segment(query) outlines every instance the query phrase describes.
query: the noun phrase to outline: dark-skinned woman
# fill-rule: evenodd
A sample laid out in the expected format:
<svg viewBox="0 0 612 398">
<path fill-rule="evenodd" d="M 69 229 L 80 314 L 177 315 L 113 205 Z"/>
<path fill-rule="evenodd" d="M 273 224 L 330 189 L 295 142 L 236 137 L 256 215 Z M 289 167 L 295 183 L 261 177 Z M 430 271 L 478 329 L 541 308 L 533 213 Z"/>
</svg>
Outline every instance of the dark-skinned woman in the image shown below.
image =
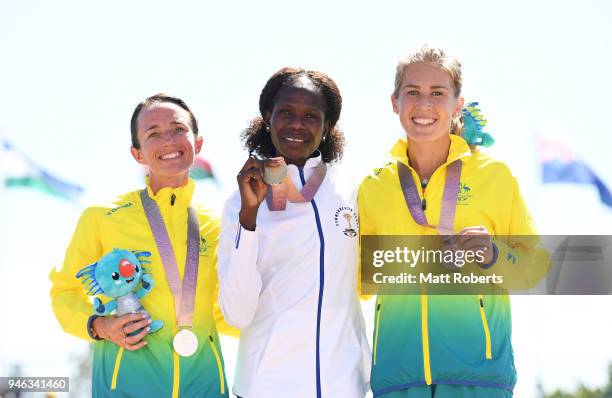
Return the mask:
<svg viewBox="0 0 612 398">
<path fill-rule="evenodd" d="M 331 165 L 342 156 L 344 140 L 342 132 L 335 126 L 339 118 L 342 100 L 336 84 L 324 73 L 284 67 L 270 78 L 261 93 L 259 105 L 261 116 L 253 120 L 243 135 L 246 148 L 264 161 L 250 156 L 237 176 L 239 190 L 228 199 L 223 212 L 219 251 L 220 305 L 227 322 L 241 329 L 234 393 L 243 398 L 305 397 L 363 397 L 368 389 L 369 351 L 357 290 L 358 258 L 358 227 L 355 209 L 356 187 L 342 187 L 338 166 Z"/>
</svg>

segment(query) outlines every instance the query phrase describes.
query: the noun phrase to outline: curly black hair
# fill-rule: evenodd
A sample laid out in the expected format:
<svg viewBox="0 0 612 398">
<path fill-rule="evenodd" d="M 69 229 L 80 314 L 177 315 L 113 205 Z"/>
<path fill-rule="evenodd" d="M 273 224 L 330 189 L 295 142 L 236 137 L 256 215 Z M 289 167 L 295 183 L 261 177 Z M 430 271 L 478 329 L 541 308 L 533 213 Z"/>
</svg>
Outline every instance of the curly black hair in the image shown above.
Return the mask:
<svg viewBox="0 0 612 398">
<path fill-rule="evenodd" d="M 266 112 L 272 113 L 277 95 L 281 88 L 290 86 L 302 76 L 308 77 L 322 93 L 326 104 L 324 121 L 329 123 L 329 131 L 324 132 L 324 138 L 318 148 L 322 155 L 322 160 L 327 163 L 336 162 L 340 160 L 343 154 L 345 139 L 343 132 L 336 125 L 340 116 L 342 105 L 342 98 L 335 82 L 328 76 L 322 72 L 306 70 L 301 68 L 295 68 L 285 67 L 273 74 L 267 82 L 260 95 L 259 108 L 261 116 L 251 120 L 249 127 L 242 132 L 241 136 L 245 149 L 262 157 L 274 157 L 276 152 L 269 133 L 266 129 L 266 124 L 263 118 Z"/>
</svg>

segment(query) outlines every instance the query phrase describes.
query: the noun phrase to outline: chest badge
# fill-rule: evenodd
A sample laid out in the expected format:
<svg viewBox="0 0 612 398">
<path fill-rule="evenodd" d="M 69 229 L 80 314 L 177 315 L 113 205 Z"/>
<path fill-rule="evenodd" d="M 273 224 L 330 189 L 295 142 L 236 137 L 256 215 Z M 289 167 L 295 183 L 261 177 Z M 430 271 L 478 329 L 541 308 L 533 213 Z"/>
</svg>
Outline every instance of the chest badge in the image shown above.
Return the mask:
<svg viewBox="0 0 612 398">
<path fill-rule="evenodd" d="M 460 182 L 460 186 L 459 191 L 457 197 L 457 204 L 460 205 L 467 205 L 468 200 L 473 196 L 472 191 L 470 186 L 463 182 Z"/>
<path fill-rule="evenodd" d="M 343 206 L 336 211 L 334 216 L 334 220 L 336 227 L 340 228 L 344 235 L 348 237 L 356 237 L 358 233 L 358 223 L 357 216 L 354 210 L 347 206 Z"/>
<path fill-rule="evenodd" d="M 207 242 L 204 236 L 200 236 L 199 253 L 200 256 L 202 256 L 206 255 L 207 251 Z"/>
</svg>

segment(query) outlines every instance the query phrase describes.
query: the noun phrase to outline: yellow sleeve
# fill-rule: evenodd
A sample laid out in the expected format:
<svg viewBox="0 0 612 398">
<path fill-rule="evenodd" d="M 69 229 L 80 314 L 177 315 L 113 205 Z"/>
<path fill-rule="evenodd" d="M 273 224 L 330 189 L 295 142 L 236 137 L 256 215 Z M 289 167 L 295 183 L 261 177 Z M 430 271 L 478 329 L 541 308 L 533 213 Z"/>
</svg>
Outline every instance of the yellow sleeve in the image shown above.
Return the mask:
<svg viewBox="0 0 612 398">
<path fill-rule="evenodd" d="M 100 234 L 95 215 L 95 209 L 90 208 L 85 210 L 81 216 L 66 253 L 65 259 L 61 269 L 54 268 L 49 275 L 52 285 L 50 293 L 53 311 L 61 326 L 65 332 L 89 341 L 93 341 L 88 333 L 87 324 L 90 316 L 94 314 L 93 306 L 85 291 L 84 287 L 76 277 L 77 272 L 82 268 L 95 262 L 102 256 L 102 246 L 99 238 Z"/>
<path fill-rule="evenodd" d="M 214 253 L 213 262 L 214 269 L 210 277 L 214 279 L 214 292 L 212 298 L 212 309 L 213 313 L 212 316 L 218 333 L 234 337 L 239 337 L 239 329 L 229 325 L 224 318 L 218 301 L 219 297 L 218 266 L 218 258 L 217 254 L 219 241 L 220 223 L 219 219 L 212 216 L 210 211 L 206 210 L 207 218 L 212 219 L 214 218 L 214 222 L 209 223 L 210 227 L 208 233 L 211 239 L 211 244 Z"/>
<path fill-rule="evenodd" d="M 481 269 L 481 273 L 487 275 L 496 274 L 504 277 L 504 281 L 500 286 L 512 290 L 525 290 L 535 287 L 549 271 L 552 265 L 550 254 L 547 250 L 543 248 L 532 218 L 523 199 L 516 179 L 512 176 L 513 192 L 509 225 L 501 227 L 493 241 L 497 249 L 497 257 L 490 267 Z"/>
<path fill-rule="evenodd" d="M 234 337 L 238 338 L 240 334 L 239 329 L 229 325 L 225 320 L 223 316 L 217 299 L 215 299 L 213 306 L 213 316 L 218 332 L 225 335 Z M 215 292 L 217 298 L 218 296 L 218 283 Z"/>
<path fill-rule="evenodd" d="M 218 332 L 222 334 L 234 337 L 239 337 L 240 331 L 236 328 L 228 324 L 224 318 L 218 301 L 219 297 L 219 288 L 217 268 L 217 249 L 218 245 L 216 245 L 215 248 L 214 264 L 215 264 L 214 276 L 215 280 L 215 287 L 213 299 L 213 318 Z"/>
</svg>

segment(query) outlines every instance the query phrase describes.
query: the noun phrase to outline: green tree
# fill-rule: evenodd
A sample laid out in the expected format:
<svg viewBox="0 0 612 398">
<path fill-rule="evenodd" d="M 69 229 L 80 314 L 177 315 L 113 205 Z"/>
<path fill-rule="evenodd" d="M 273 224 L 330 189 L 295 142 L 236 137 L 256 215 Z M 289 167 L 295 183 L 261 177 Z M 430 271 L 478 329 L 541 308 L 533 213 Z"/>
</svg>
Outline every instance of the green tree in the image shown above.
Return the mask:
<svg viewBox="0 0 612 398">
<path fill-rule="evenodd" d="M 591 389 L 581 384 L 576 391 L 572 393 L 569 393 L 558 389 L 552 393 L 546 394 L 542 394 L 542 398 L 612 398 L 612 363 L 608 367 L 608 381 L 606 386 L 599 388 Z"/>
</svg>

